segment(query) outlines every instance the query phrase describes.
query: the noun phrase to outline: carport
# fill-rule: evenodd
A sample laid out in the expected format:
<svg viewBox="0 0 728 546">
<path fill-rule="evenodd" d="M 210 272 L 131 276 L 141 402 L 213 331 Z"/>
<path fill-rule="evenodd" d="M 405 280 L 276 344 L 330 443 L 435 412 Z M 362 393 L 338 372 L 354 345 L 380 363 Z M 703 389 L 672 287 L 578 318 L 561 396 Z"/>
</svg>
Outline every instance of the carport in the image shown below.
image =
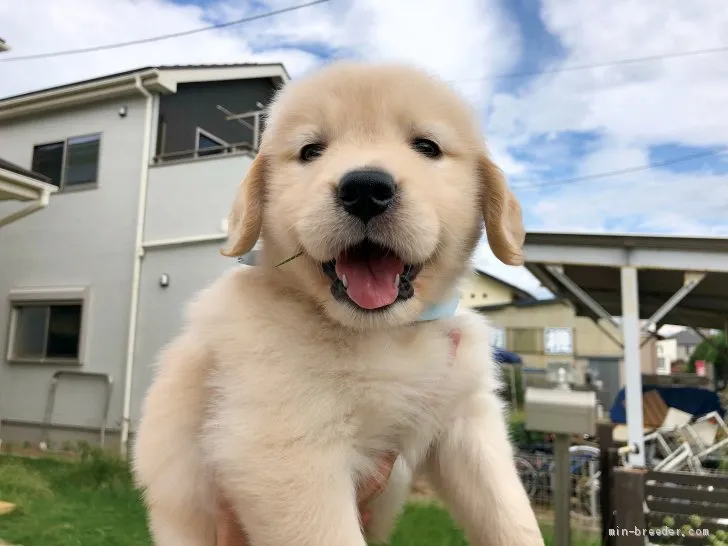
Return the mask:
<svg viewBox="0 0 728 546">
<path fill-rule="evenodd" d="M 640 347 L 643 334 L 655 333 L 665 324 L 681 325 L 695 329 L 728 329 L 728 238 L 674 237 L 670 236 L 531 232 L 525 237 L 526 268 L 555 296 L 569 299 L 574 304 L 577 315 L 591 318 L 598 325 L 599 318 L 610 322 L 622 331 L 622 339 L 616 339 L 609 331 L 604 332 L 623 348 L 623 376 L 625 384 L 628 440 L 633 452 L 630 456 L 630 464 L 644 466 L 644 452 Z"/>
<path fill-rule="evenodd" d="M 10 201 L 20 201 L 26 204 L 19 209 L 8 213 L 5 204 L 0 209 L 0 228 L 42 209 L 48 206 L 50 194 L 54 193 L 58 190 L 46 177 L 0 158 L 0 204 Z"/>
</svg>

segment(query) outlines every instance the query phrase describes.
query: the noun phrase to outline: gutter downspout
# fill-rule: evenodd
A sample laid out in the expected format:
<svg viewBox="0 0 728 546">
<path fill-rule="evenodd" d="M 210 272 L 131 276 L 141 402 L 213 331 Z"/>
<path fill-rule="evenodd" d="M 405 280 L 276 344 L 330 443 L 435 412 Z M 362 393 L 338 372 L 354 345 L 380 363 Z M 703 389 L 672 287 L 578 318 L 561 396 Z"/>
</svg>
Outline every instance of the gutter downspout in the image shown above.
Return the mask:
<svg viewBox="0 0 728 546">
<path fill-rule="evenodd" d="M 0 227 L 7 225 L 31 214 L 47 207 L 49 203 L 50 191 L 44 190 L 39 198 L 20 210 L 0 219 Z"/>
<path fill-rule="evenodd" d="M 142 168 L 138 204 L 132 280 L 132 288 L 126 354 L 120 446 L 121 456 L 125 459 L 129 454 L 129 445 L 132 387 L 139 299 L 140 293 L 141 267 L 144 254 L 143 240 L 148 188 L 150 151 L 153 116 L 153 95 L 143 86 L 140 74 L 135 76 L 135 86 L 146 99 L 145 122 L 142 155 Z"/>
</svg>

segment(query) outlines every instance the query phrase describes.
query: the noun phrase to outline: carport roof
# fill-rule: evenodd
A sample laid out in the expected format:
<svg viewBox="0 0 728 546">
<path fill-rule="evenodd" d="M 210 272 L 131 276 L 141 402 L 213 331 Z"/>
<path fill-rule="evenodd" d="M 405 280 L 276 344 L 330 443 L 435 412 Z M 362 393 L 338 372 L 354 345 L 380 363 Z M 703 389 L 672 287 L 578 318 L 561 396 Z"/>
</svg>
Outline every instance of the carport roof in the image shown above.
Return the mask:
<svg viewBox="0 0 728 546">
<path fill-rule="evenodd" d="M 621 316 L 620 266 L 632 266 L 638 269 L 639 315 L 641 319 L 648 319 L 683 286 L 686 273 L 705 273 L 705 278 L 657 323 L 689 326 L 693 327 L 723 329 L 728 321 L 728 238 L 610 234 L 578 234 L 547 232 L 528 232 L 525 243 L 526 267 L 548 289 L 557 297 L 567 298 L 575 304 L 577 315 L 597 318 L 596 313 L 562 285 L 548 266 L 562 266 L 564 274 L 615 318 Z"/>
<path fill-rule="evenodd" d="M 38 173 L 29 170 L 7 161 L 0 158 L 0 201 L 13 199 L 14 200 L 27 201 L 39 199 L 43 193 L 53 193 L 57 191 L 57 187 L 51 184 L 48 178 Z"/>
</svg>

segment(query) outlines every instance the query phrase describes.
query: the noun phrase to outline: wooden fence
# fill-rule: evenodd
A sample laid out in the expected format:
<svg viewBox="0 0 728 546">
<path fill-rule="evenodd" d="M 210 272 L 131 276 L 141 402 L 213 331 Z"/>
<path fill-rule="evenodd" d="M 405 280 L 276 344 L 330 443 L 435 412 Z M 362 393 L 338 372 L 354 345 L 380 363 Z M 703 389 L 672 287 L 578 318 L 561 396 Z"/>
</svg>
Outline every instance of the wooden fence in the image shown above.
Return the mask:
<svg viewBox="0 0 728 546">
<path fill-rule="evenodd" d="M 647 537 L 651 544 L 699 546 L 712 544 L 705 532 L 713 534 L 720 530 L 728 532 L 728 475 L 713 474 L 709 475 L 677 472 L 658 472 L 640 469 L 618 467 L 617 447 L 612 443 L 611 425 L 600 425 L 601 465 L 602 546 L 644 546 Z M 689 524 L 693 532 L 685 528 Z"/>
</svg>

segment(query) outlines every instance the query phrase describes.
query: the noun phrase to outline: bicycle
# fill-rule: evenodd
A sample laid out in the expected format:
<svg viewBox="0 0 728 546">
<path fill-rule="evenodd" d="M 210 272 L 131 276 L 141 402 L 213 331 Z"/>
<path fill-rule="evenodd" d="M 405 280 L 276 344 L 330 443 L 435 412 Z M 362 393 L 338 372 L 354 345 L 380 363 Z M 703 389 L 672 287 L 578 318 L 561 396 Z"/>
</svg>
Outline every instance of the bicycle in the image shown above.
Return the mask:
<svg viewBox="0 0 728 546">
<path fill-rule="evenodd" d="M 584 445 L 570 446 L 570 467 L 569 472 L 571 477 L 572 501 L 575 505 L 575 512 L 580 515 L 595 516 L 598 512 L 598 499 L 594 494 L 583 495 L 583 481 L 586 477 L 587 483 L 591 483 L 591 479 L 598 470 L 599 458 L 599 450 L 596 446 Z M 535 450 L 530 453 L 535 460 L 536 466 L 522 456 L 515 457 L 515 464 L 525 490 L 532 502 L 550 502 L 552 496 L 555 465 L 549 453 L 542 450 Z"/>
</svg>

